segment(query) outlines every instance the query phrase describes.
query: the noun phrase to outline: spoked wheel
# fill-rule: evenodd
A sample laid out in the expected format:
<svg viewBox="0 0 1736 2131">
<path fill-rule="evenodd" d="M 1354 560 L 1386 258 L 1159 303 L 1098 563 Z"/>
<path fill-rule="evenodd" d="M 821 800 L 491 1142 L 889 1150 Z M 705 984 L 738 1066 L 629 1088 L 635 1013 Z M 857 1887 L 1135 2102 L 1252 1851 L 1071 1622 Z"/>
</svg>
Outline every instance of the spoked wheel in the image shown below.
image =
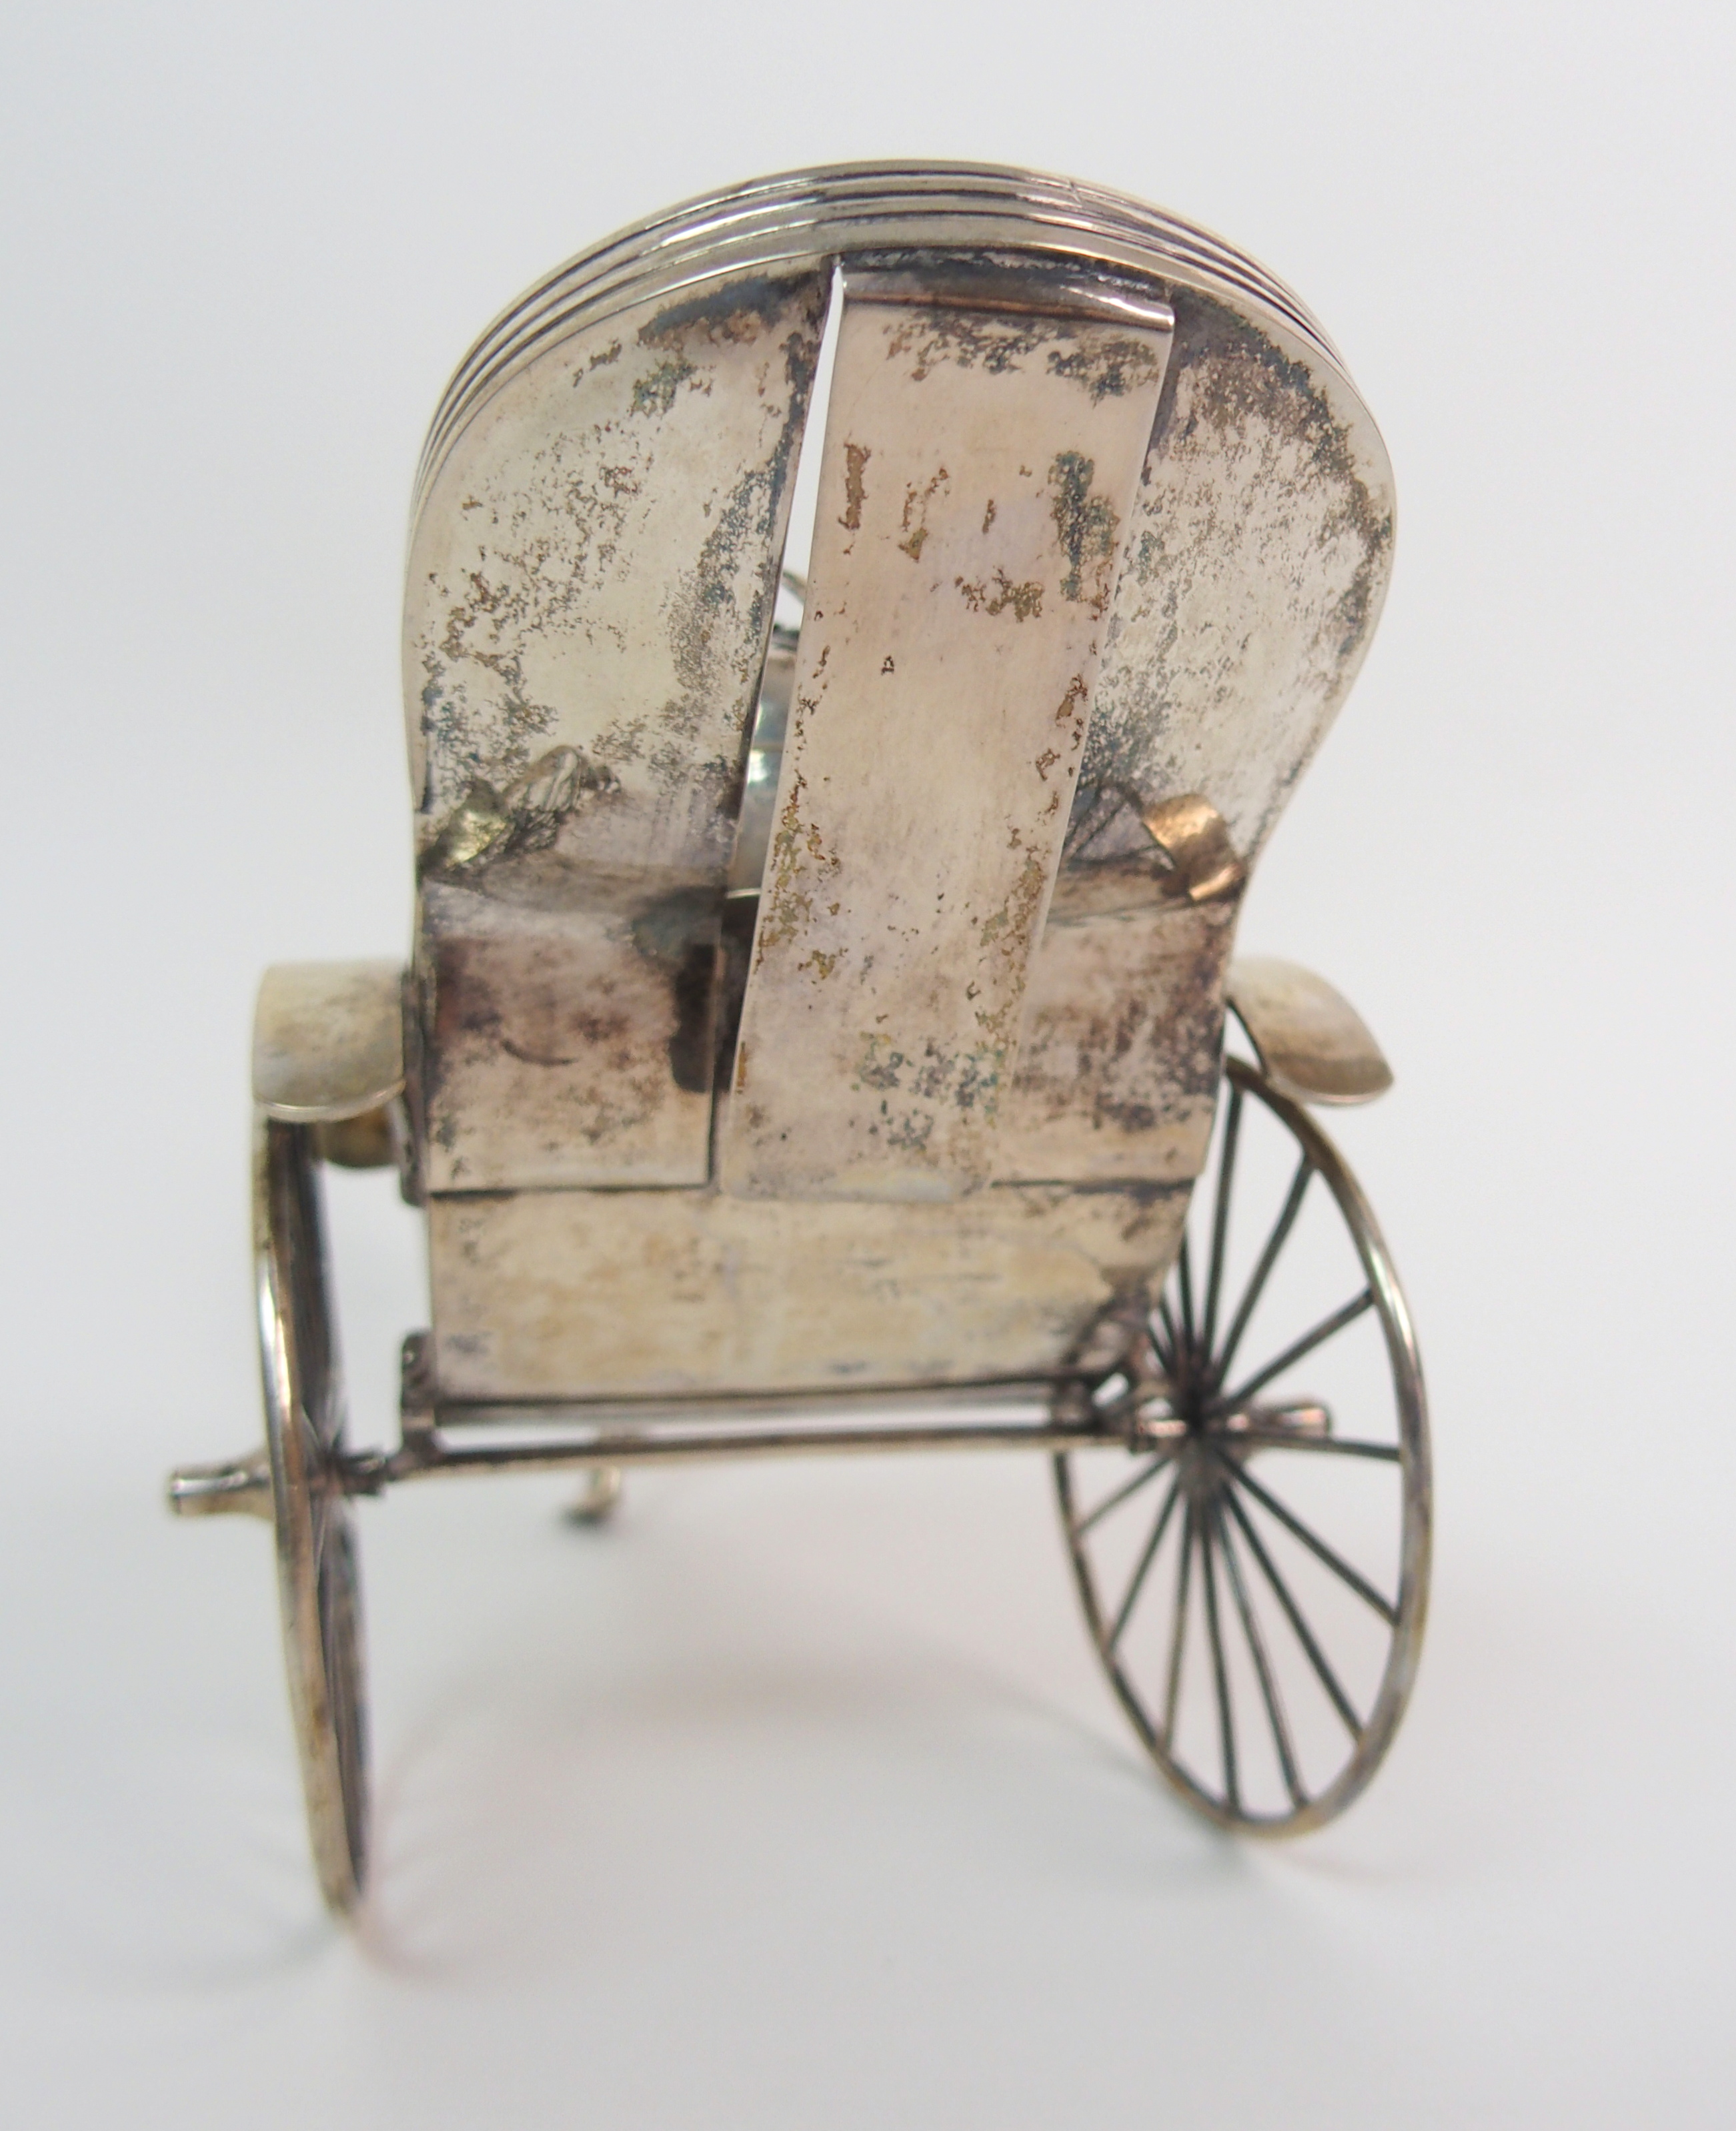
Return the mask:
<svg viewBox="0 0 1736 2131">
<path fill-rule="evenodd" d="M 1216 1191 L 1195 1193 L 1195 1220 L 1141 1348 L 1096 1394 L 1107 1421 L 1126 1420 L 1126 1447 L 1060 1455 L 1055 1460 L 1061 1511 L 1089 1627 L 1115 1691 L 1162 1773 L 1188 1803 L 1223 1826 L 1260 1833 L 1299 1833 L 1333 1818 L 1360 1793 L 1383 1758 L 1404 1708 L 1418 1661 L 1427 1600 L 1431 1490 L 1425 1398 L 1415 1340 L 1390 1258 L 1355 1178 L 1310 1118 L 1240 1060 L 1229 1059 L 1216 1133 Z"/>
<path fill-rule="evenodd" d="M 332 1319 L 312 1131 L 307 1127 L 261 1119 L 255 1156 L 255 1235 L 267 1444 L 275 1514 L 280 1592 L 290 1698 L 315 1861 L 326 1901 L 340 1915 L 355 1907 L 365 1882 L 367 1851 L 366 1754 L 358 1573 L 351 1510 L 341 1481 L 344 1412 L 341 1372 Z"/>
</svg>

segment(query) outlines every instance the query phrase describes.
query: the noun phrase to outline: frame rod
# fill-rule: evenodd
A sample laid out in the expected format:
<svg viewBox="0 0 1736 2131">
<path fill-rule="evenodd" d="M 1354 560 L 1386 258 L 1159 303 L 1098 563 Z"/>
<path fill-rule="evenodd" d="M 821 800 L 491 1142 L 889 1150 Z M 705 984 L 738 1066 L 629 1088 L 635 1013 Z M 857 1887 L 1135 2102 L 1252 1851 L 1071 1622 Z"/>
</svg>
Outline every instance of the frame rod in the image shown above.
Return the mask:
<svg viewBox="0 0 1736 2131">
<path fill-rule="evenodd" d="M 844 1454 L 921 1450 L 1037 1449 L 1050 1453 L 1125 1444 L 1126 1437 L 1098 1424 L 1062 1423 L 1042 1416 L 897 1425 L 791 1427 L 651 1427 L 631 1430 L 598 1429 L 584 1434 L 548 1431 L 542 1439 L 495 1428 L 471 1427 L 456 1440 L 444 1425 L 409 1434 L 401 1449 L 381 1458 L 354 1460 L 358 1492 L 390 1482 L 481 1471 L 554 1471 L 604 1464 L 615 1466 L 805 1453 Z"/>
</svg>

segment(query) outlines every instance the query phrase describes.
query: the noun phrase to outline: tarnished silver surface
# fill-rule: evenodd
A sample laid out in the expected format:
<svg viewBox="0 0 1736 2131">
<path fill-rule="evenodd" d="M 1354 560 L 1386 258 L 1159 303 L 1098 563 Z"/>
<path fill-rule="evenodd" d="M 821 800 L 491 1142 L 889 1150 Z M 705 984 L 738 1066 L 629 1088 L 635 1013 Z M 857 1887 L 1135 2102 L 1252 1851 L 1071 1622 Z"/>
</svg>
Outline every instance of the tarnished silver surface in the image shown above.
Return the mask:
<svg viewBox="0 0 1736 2131">
<path fill-rule="evenodd" d="M 1184 1184 L 1197 1175 L 1210 1132 L 1217 1089 L 1223 1014 L 1222 977 L 1233 941 L 1237 907 L 1233 899 L 1205 905 L 1149 907 L 1066 922 L 1051 913 L 1031 975 L 1027 998 L 1027 1026 L 1003 1128 L 1003 1161 L 1016 1174 L 1100 1187 L 1113 1181 L 1150 1180 Z"/>
<path fill-rule="evenodd" d="M 1384 580 L 1391 503 L 1380 443 L 1319 330 L 1281 287 L 1227 247 L 1136 203 L 1023 174 L 941 165 L 802 173 L 657 218 L 574 262 L 514 308 L 462 365 L 429 436 L 413 543 L 405 647 L 423 882 L 418 979 L 424 1181 L 434 1195 L 653 1184 L 778 1198 L 945 1195 L 988 1183 L 1175 1185 L 1194 1174 L 1210 1124 L 1226 960 L 1250 860 L 1360 659 Z M 730 1217 L 659 1200 L 547 1210 L 553 1250 L 511 1335 L 476 1329 L 518 1280 L 514 1212 L 434 1218 L 432 1247 L 440 1349 L 514 1357 L 503 1394 L 532 1379 L 576 1393 L 577 1335 L 619 1228 L 673 1263 Z M 841 263 L 844 293 L 806 626 L 767 650 L 788 488 L 830 276 Z M 817 1382 L 848 1366 L 892 1382 L 907 1371 L 901 1296 L 930 1252 L 875 1273 L 876 1309 L 835 1293 L 780 1359 Z M 1003 1314 L 959 1295 L 950 1374 L 978 1371 Z M 750 903 L 762 835 L 770 849 L 753 955 L 724 916 L 729 895 Z M 730 1276 L 805 1291 L 802 1268 L 781 1261 Z M 859 1263 L 843 1213 L 828 1262 Z M 787 736 L 773 730 L 787 673 L 793 685 Z M 731 1248 L 782 1250 L 769 1228 Z M 774 754 L 779 820 L 763 818 Z M 768 745 L 748 749 L 757 700 Z"/>
<path fill-rule="evenodd" d="M 464 428 L 421 495 L 412 537 L 405 617 L 406 689 L 423 894 L 416 974 L 425 1060 L 426 1180 L 430 1190 L 704 1183 L 708 1173 L 719 922 L 753 709 L 768 643 L 796 447 L 818 347 L 830 271 L 809 269 L 776 278 L 733 276 L 686 297 L 650 294 L 594 332 L 552 341 Z"/>
<path fill-rule="evenodd" d="M 815 293 L 838 261 L 910 264 L 911 246 L 945 247 L 949 268 L 1066 271 L 1131 302 L 1175 309 L 1187 405 L 1172 376 L 1135 510 L 1138 529 L 1109 618 L 1106 687 L 1068 840 L 1085 865 L 1100 864 L 1150 807 L 1198 792 L 1220 810 L 1245 863 L 1355 669 L 1383 588 L 1391 505 L 1380 443 L 1319 329 L 1288 291 L 1231 248 L 1155 210 L 1067 181 L 969 166 L 885 165 L 795 174 L 659 216 L 575 261 L 512 307 L 461 366 L 429 435 L 412 567 L 407 646 L 413 740 L 430 864 L 504 901 L 597 903 L 595 913 L 526 931 L 516 964 L 490 912 L 471 897 L 429 894 L 423 1002 L 429 1041 L 431 1186 L 468 1189 L 521 1183 L 701 1182 L 708 1171 L 697 1151 L 709 1110 L 708 917 L 691 900 L 710 874 L 636 838 L 625 880 L 615 877 L 604 800 L 622 731 L 681 691 L 648 672 L 629 711 L 600 720 L 590 699 L 624 691 L 627 665 L 576 634 L 619 632 L 665 660 L 681 586 L 716 586 L 701 558 L 710 527 L 682 533 L 659 500 L 660 550 L 649 562 L 623 536 L 618 440 L 658 423 L 673 371 L 695 360 L 693 320 L 748 334 L 741 304 L 773 282 Z M 538 840 L 571 810 L 583 815 L 584 881 L 551 897 L 540 864 L 526 891 L 502 845 Z M 750 673 L 696 754 L 690 783 L 738 777 Z M 1169 1060 L 1134 1052 L 1121 1066 L 1126 1113 L 1153 1112 Z M 1197 720 L 1236 728 L 1208 756 L 1236 788 L 1181 776 Z M 456 725 L 456 788 L 435 796 L 423 775 L 423 735 Z M 1112 1116 L 1093 1136 L 1112 1176 L 1127 1167 Z M 593 581 L 607 563 L 620 611 L 597 611 Z M 748 611 L 737 587 L 711 606 L 731 627 Z M 678 420 L 702 389 L 685 376 L 667 412 Z M 1078 1002 L 1095 1019 L 1126 1012 L 1124 997 Z M 710 474 L 687 465 L 690 500 L 716 492 Z M 605 393 L 590 433 L 568 403 Z M 489 496 L 469 476 L 479 459 L 498 469 Z M 775 565 L 775 507 L 755 521 Z M 423 561 L 454 538 L 457 543 L 433 580 Z M 568 1001 L 581 994 L 599 1004 L 583 1027 Z M 720 442 L 704 464 L 743 466 Z M 581 761 L 543 744 L 565 737 Z M 725 386 L 703 394 L 715 415 Z"/>
<path fill-rule="evenodd" d="M 387 961 L 278 965 L 266 970 L 257 995 L 253 1037 L 252 1076 L 254 1100 L 267 1115 L 288 1123 L 327 1123 L 350 1120 L 382 1108 L 403 1093 L 404 1084 L 401 966 Z"/>
<path fill-rule="evenodd" d="M 1193 291 L 1174 293 L 1177 323 L 1166 407 L 1152 442 L 1113 611 L 1081 789 L 1078 831 L 1085 833 L 1093 796 L 1135 794 L 1142 813 L 1154 802 L 1198 794 L 1222 816 L 1231 850 L 1251 868 L 1356 676 L 1378 617 L 1390 569 L 1394 507 L 1390 473 L 1377 432 L 1338 375 L 1308 355 L 1281 328 Z"/>
<path fill-rule="evenodd" d="M 1184 1187 L 1144 1184 L 1082 1193 L 1061 1186 L 993 1187 L 956 1204 L 744 1200 L 718 1193 L 528 1193 L 437 1197 L 428 1205 L 435 1370 L 442 1396 L 463 1400 L 929 1383 L 1054 1372 L 1106 1307 L 1159 1279 L 1171 1259 L 1186 1208 Z"/>
<path fill-rule="evenodd" d="M 1297 964 L 1271 957 L 1240 957 L 1231 965 L 1226 996 L 1255 1049 L 1263 1072 L 1276 1089 L 1298 1102 L 1345 1106 L 1373 1099 L 1390 1088 L 1394 1075 L 1375 1040 L 1349 1003 L 1324 979 Z"/>
<path fill-rule="evenodd" d="M 1356 673 L 1390 568 L 1393 496 L 1384 447 L 1336 352 L 1293 295 L 1231 247 L 1143 204 L 1063 180 L 966 165 L 878 164 L 792 173 L 677 208 L 605 241 L 533 288 L 481 337 L 448 385 L 424 448 L 412 526 L 404 641 L 419 896 L 409 984 L 386 964 L 274 970 L 261 992 L 254 1073 L 261 1117 L 256 1200 L 268 1452 L 175 1476 L 177 1511 L 274 1516 L 293 1702 L 321 1882 L 337 1909 L 355 1901 L 366 1860 L 360 1650 L 348 1497 L 432 1473 L 533 1467 L 586 1469 L 591 1514 L 607 1510 L 626 1463 L 804 1451 L 1018 1446 L 1186 1468 L 1183 1564 L 1200 1560 L 1222 1733 L 1222 1781 L 1203 1780 L 1123 1666 L 1086 1539 L 1143 1481 L 1086 1512 L 1062 1485 L 1087 1611 L 1121 1696 L 1166 1774 L 1215 1818 L 1246 1825 L 1222 1627 L 1237 1609 L 1288 1781 L 1292 1769 L 1231 1531 L 1256 1454 L 1401 1471 L 1405 1549 L 1389 1667 L 1341 1778 L 1289 1798 L 1284 1825 L 1318 1822 L 1365 1781 L 1403 1707 L 1421 1623 L 1428 1509 L 1420 1375 L 1392 1271 L 1353 1183 L 1289 1099 L 1361 1100 L 1389 1079 L 1367 1032 L 1337 995 L 1284 964 L 1229 964 L 1243 892 L 1267 835 Z M 1269 1255 L 1281 1248 L 1310 1174 L 1327 1180 L 1367 1273 L 1354 1305 L 1235 1386 L 1222 1380 L 1252 1305 L 1216 1325 L 1236 1120 L 1247 1094 L 1293 1126 L 1303 1159 Z M 407 1342 L 399 1447 L 347 1449 L 315 1184 L 319 1161 L 395 1166 L 428 1219 L 433 1329 Z M 1395 1444 L 1345 1439 L 1312 1386 L 1266 1391 L 1294 1361 L 1370 1311 L 1384 1328 L 1400 1415 Z M 1234 1065 L 1203 1324 L 1195 1326 L 1184 1225 L 1215 1127 L 1227 990 L 1270 1076 Z M 829 307 L 837 337 L 808 594 L 782 570 L 791 496 Z"/>
<path fill-rule="evenodd" d="M 1270 321 L 1300 346 L 1311 365 L 1342 366 L 1321 327 L 1293 291 L 1231 244 L 1145 203 L 1076 180 L 1010 167 L 930 161 L 884 161 L 822 167 L 781 175 L 686 202 L 623 231 L 576 256 L 524 294 L 481 337 L 450 381 L 424 445 L 419 486 L 425 490 L 466 423 L 527 364 L 561 339 L 603 323 L 654 288 L 665 295 L 709 284 L 725 275 L 776 275 L 860 254 L 905 256 L 919 250 L 1056 258 L 1212 291 L 1235 309 Z"/>
<path fill-rule="evenodd" d="M 1023 1055 L 1032 1099 L 1057 1085 L 1050 1055 L 1105 1061 L 1080 1075 L 1078 1106 L 1057 1118 L 1052 1094 L 1041 1102 L 1050 1160 L 1014 1172 L 1088 1178 L 1142 1172 L 1153 1156 L 1182 1171 L 1201 1152 L 1235 903 L 1265 838 L 1353 680 L 1377 618 L 1391 562 L 1391 476 L 1377 434 L 1335 371 L 1307 357 L 1280 326 L 1196 290 L 1172 290 L 1178 323 L 1166 391 L 1128 534 L 1063 868 L 1031 987 L 1042 1006 Z M 1148 908 L 1192 880 L 1221 922 L 1197 928 L 1201 949 L 1190 972 L 1172 947 L 1179 928 L 1155 912 L 1136 927 L 1130 892 L 1145 877 Z M 1182 1016 L 1142 1018 L 1134 973 L 1155 951 L 1169 968 Z M 1150 872 L 1151 841 L 1180 852 L 1177 879 Z M 1172 1137 L 1161 1128 L 1180 1099 L 1193 1128 Z M 1204 1040 L 1179 1046 L 1174 1032 L 1185 1025 Z M 1096 954 L 1078 933 L 1100 936 Z"/>
<path fill-rule="evenodd" d="M 449 385 L 423 452 L 424 490 L 476 414 L 553 345 L 602 328 L 653 289 L 661 295 L 718 283 L 729 274 L 780 273 L 930 247 L 949 253 L 1085 263 L 1107 276 L 1127 275 L 1173 308 L 1178 322 L 1165 420 L 1152 443 L 1133 567 L 1117 591 L 1113 633 L 1134 632 L 1115 670 L 1123 692 L 1091 761 L 1096 771 L 1185 757 L 1195 717 L 1232 729 L 1211 754 L 1218 776 L 1159 781 L 1157 793 L 1203 792 L 1222 808 L 1244 858 L 1254 854 L 1353 676 L 1377 618 L 1390 563 L 1392 479 L 1381 439 L 1325 333 L 1294 293 L 1234 247 L 1154 207 L 1076 181 L 992 166 L 887 162 L 796 172 L 677 206 L 586 251 L 529 290 L 482 336 Z M 1237 804 L 1216 784 L 1231 771 Z"/>
<path fill-rule="evenodd" d="M 718 1165 L 724 1190 L 744 1195 L 909 1200 L 951 1197 L 1000 1173 L 996 1128 L 1015 1059 L 1028 965 L 1041 931 L 1072 800 L 1122 534 L 1161 388 L 1170 318 L 1157 303 L 1102 302 L 1069 279 L 1028 272 L 888 275 L 846 269 L 807 597 L 771 842 Z"/>
</svg>

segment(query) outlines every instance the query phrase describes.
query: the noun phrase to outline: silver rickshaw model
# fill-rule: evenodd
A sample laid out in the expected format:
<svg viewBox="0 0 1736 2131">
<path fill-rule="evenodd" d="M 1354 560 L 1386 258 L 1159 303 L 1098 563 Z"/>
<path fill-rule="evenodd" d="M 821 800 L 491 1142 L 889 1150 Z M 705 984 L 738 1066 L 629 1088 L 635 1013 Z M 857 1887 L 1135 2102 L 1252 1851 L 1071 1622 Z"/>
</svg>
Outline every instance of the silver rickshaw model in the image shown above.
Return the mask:
<svg viewBox="0 0 1736 2131">
<path fill-rule="evenodd" d="M 423 455 L 410 533 L 404 658 L 418 883 L 412 964 L 289 965 L 266 973 L 256 1022 L 254 1219 L 267 1441 L 253 1456 L 173 1476 L 175 1508 L 273 1520 L 294 1718 L 322 1888 L 342 1913 L 365 1884 L 369 1811 L 353 1499 L 434 1473 L 571 1467 L 601 1516 L 634 1463 L 777 1452 L 1027 1447 L 1050 1454 L 1086 1623 L 1116 1694 L 1168 1783 L 1223 1827 L 1279 1834 L 1318 1827 L 1356 1796 L 1387 1750 L 1413 1683 L 1427 1598 L 1430 1487 L 1423 1383 L 1404 1297 L 1366 1200 L 1309 1111 L 1380 1094 L 1391 1075 L 1356 1013 L 1301 967 L 1231 955 L 1251 867 L 1355 677 L 1378 617 L 1392 556 L 1391 475 L 1380 438 L 1330 342 L 1287 289 L 1225 242 L 1128 198 L 1015 170 L 893 163 L 795 173 L 685 205 L 620 233 L 543 280 L 483 333 L 447 388 Z M 397 1447 L 351 1446 L 322 1233 L 320 1165 L 391 1168 L 427 1219 L 431 1329 L 405 1341 Z M 784 567 L 798 462 L 818 486 L 806 582 Z"/>
</svg>

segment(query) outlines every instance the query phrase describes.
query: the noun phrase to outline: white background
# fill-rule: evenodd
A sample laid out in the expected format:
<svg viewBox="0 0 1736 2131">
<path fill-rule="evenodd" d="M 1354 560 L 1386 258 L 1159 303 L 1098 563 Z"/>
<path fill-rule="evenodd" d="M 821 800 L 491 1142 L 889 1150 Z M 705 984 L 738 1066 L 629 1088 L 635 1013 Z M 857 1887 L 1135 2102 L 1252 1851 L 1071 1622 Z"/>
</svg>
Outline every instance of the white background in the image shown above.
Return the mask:
<svg viewBox="0 0 1736 2131">
<path fill-rule="evenodd" d="M 0 1530 L 0 2097 L 8 2125 L 389 2127 L 1725 2125 L 1732 2117 L 1736 1415 L 1730 1411 L 1732 42 L 1728 8 L 1344 4 L 722 6 L 13 5 L 0 49 L 3 371 L 3 1467 Z M 378 1901 L 359 1939 L 322 1921 L 304 1857 L 262 1527 L 169 1522 L 163 1469 L 257 1439 L 244 1233 L 246 1036 L 255 975 L 267 960 L 400 952 L 410 885 L 395 657 L 404 515 L 422 424 L 469 339 L 530 278 L 612 227 L 715 184 L 807 162 L 920 153 L 1030 163 L 1122 186 L 1226 232 L 1299 288 L 1341 345 L 1390 443 L 1402 504 L 1394 590 L 1364 679 L 1263 864 L 1241 937 L 1322 967 L 1360 1003 L 1398 1066 L 1395 1094 L 1341 1127 L 1405 1272 L 1432 1378 L 1440 1481 L 1437 1602 L 1418 1697 L 1385 1774 L 1335 1830 L 1281 1851 L 1222 1841 L 1160 1793 L 1093 1669 L 1036 1461 L 806 1465 L 645 1477 L 606 1535 L 563 1530 L 547 1482 L 425 1490 L 364 1509 L 380 1788 Z M 364 1176 L 340 1205 L 358 1436 L 385 1432 L 396 1335 L 421 1319 L 414 1219 Z"/>
</svg>

